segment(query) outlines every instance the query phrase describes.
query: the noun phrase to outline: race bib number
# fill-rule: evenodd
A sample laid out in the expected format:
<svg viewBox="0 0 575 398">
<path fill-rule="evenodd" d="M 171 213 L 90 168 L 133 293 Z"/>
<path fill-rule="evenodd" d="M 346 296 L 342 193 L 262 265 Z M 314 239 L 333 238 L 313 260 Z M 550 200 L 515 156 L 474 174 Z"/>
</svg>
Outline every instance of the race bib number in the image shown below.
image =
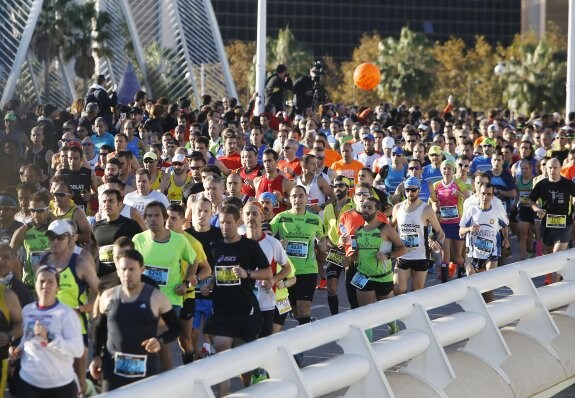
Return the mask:
<svg viewBox="0 0 575 398">
<path fill-rule="evenodd" d="M 279 314 L 282 315 L 292 310 L 292 308 L 289 301 L 289 298 L 286 297 L 285 299 L 281 300 L 276 302 L 276 307 L 278 311 Z"/>
<path fill-rule="evenodd" d="M 215 270 L 216 284 L 218 286 L 237 286 L 241 284 L 240 278 L 234 273 L 233 268 L 240 265 L 232 265 L 230 266 L 215 266 L 214 272 Z"/>
<path fill-rule="evenodd" d="M 477 237 L 475 240 L 475 246 L 476 250 L 487 253 L 493 253 L 494 246 L 494 242 L 491 240 L 481 237 Z"/>
<path fill-rule="evenodd" d="M 39 265 L 40 261 L 45 254 L 45 251 L 33 251 L 31 252 L 30 253 L 30 263 L 33 269 L 34 269 Z"/>
<path fill-rule="evenodd" d="M 146 275 L 156 282 L 160 286 L 167 286 L 169 278 L 169 269 L 162 267 L 150 265 L 145 265 L 145 269 L 144 274 Z"/>
<path fill-rule="evenodd" d="M 455 219 L 459 217 L 458 208 L 457 206 L 441 206 L 440 209 L 441 218 L 444 220 Z"/>
<path fill-rule="evenodd" d="M 336 249 L 330 249 L 330 250 L 326 259 L 326 261 L 332 264 L 341 267 L 345 266 L 343 264 L 343 262 L 345 257 L 345 253 L 340 251 Z"/>
<path fill-rule="evenodd" d="M 106 245 L 99 248 L 99 254 L 100 262 L 107 264 L 113 263 L 113 245 Z"/>
<path fill-rule="evenodd" d="M 565 228 L 566 226 L 566 216 L 564 215 L 554 215 L 548 214 L 546 220 L 546 227 L 549 228 Z"/>
<path fill-rule="evenodd" d="M 308 252 L 308 243 L 306 242 L 301 242 L 289 241 L 287 244 L 286 248 L 286 252 L 288 256 L 302 258 L 307 258 Z"/>
<path fill-rule="evenodd" d="M 366 285 L 369 280 L 369 277 L 365 275 L 360 272 L 356 272 L 356 273 L 351 281 L 351 285 L 359 289 L 363 289 Z"/>
<path fill-rule="evenodd" d="M 129 378 L 142 378 L 146 376 L 147 355 L 141 355 L 127 354 L 116 352 L 114 358 L 114 373 L 119 376 Z"/>
<path fill-rule="evenodd" d="M 197 282 L 199 283 L 195 286 L 195 291 L 198 293 L 200 293 L 203 286 L 210 286 L 211 280 L 211 278 L 207 278 L 205 279 Z M 210 291 L 211 293 L 211 288 Z"/>
<path fill-rule="evenodd" d="M 520 191 L 519 194 L 519 205 L 522 206 L 528 206 L 530 205 L 530 201 L 529 197 L 531 192 L 529 191 Z"/>
<path fill-rule="evenodd" d="M 406 248 L 415 248 L 419 247 L 419 235 L 417 234 L 404 234 L 400 235 L 400 237 Z"/>
</svg>

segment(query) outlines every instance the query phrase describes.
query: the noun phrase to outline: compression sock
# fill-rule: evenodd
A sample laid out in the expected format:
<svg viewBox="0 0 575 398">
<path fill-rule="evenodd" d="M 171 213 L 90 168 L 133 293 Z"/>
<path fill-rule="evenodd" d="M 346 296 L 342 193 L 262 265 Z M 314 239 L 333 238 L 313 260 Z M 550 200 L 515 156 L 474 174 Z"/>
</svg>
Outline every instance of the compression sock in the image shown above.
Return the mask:
<svg viewBox="0 0 575 398">
<path fill-rule="evenodd" d="M 448 280 L 448 265 L 444 263 L 442 263 L 441 266 L 441 281 L 442 283 L 446 283 Z"/>
<path fill-rule="evenodd" d="M 536 256 L 539 257 L 543 255 L 543 245 L 541 241 L 536 241 L 535 246 L 535 248 Z"/>
<path fill-rule="evenodd" d="M 299 325 L 303 325 L 311 322 L 311 317 L 307 316 L 309 317 L 304 317 L 298 318 Z"/>
<path fill-rule="evenodd" d="M 338 314 L 339 310 L 339 300 L 337 295 L 328 295 L 327 297 L 330 310 L 332 316 L 333 315 Z"/>
<path fill-rule="evenodd" d="M 192 363 L 194 359 L 194 353 L 182 353 L 182 361 L 184 365 L 187 364 Z"/>
<path fill-rule="evenodd" d="M 463 264 L 458 264 L 457 277 L 457 278 L 461 278 L 466 276 L 465 268 Z"/>
</svg>

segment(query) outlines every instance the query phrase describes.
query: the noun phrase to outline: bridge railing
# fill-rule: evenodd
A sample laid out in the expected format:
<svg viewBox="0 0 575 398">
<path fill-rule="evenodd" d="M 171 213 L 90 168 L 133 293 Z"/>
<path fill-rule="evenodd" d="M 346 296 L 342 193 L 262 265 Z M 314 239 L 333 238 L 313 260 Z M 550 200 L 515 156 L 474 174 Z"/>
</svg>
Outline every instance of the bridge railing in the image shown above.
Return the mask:
<svg viewBox="0 0 575 398">
<path fill-rule="evenodd" d="M 393 397 L 398 393 L 391 387 L 387 370 L 400 365 L 399 372 L 414 377 L 439 396 L 447 396 L 445 390 L 457 377 L 445 347 L 457 344 L 457 349 L 482 361 L 495 371 L 499 378 L 509 385 L 513 384 L 504 365 L 512 354 L 500 328 L 511 325 L 514 330 L 544 348 L 549 356 L 560 362 L 562 353 L 556 351 L 551 344 L 561 333 L 549 311 L 566 306 L 562 314 L 569 318 L 575 318 L 575 252 L 570 250 L 509 265 L 490 271 L 438 285 L 353 310 L 258 340 L 114 391 L 106 395 L 112 397 L 157 397 L 159 393 L 167 397 L 214 397 L 212 386 L 256 368 L 264 368 L 271 378 L 241 390 L 230 397 L 315 397 L 343 390 L 346 397 L 374 396 Z M 299 369 L 293 358 L 294 354 L 300 353 L 335 341 L 342 349 L 343 353 L 325 361 Z M 364 331 L 393 321 L 401 320 L 407 328 L 394 335 L 370 343 Z M 549 286 L 536 288 L 531 278 L 557 271 L 564 279 Z M 511 289 L 512 294 L 485 305 L 481 293 L 499 288 L 505 286 Z M 432 320 L 427 311 L 456 302 L 462 311 Z M 574 369 L 565 371 L 564 378 L 575 376 Z M 558 383 L 550 380 L 547 388 Z"/>
</svg>

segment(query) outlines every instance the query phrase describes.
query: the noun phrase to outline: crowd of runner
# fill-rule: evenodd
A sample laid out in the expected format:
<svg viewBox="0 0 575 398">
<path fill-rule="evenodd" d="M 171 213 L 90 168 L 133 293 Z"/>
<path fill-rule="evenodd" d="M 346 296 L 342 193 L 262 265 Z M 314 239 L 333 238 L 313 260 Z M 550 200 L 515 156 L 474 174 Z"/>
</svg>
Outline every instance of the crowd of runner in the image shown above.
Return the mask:
<svg viewBox="0 0 575 398">
<path fill-rule="evenodd" d="M 0 180 L 0 314 L 1 392 L 8 386 L 13 397 L 69 397 L 94 395 L 94 383 L 105 392 L 172 368 L 173 364 L 169 343 L 177 339 L 184 364 L 281 331 L 288 315 L 303 325 L 314 320 L 311 309 L 316 289 L 326 289 L 330 314 L 339 313 L 338 285 L 342 279 L 351 309 L 425 287 L 427 277 L 443 282 L 496 268 L 510 255 L 510 235 L 517 236 L 520 260 L 566 249 L 575 239 L 572 228 L 575 187 L 575 115 L 537 114 L 521 117 L 497 110 L 479 113 L 456 107 L 452 97 L 440 109 L 422 113 L 418 108 L 385 104 L 363 107 L 326 103 L 313 110 L 286 107 L 278 92 L 288 87 L 287 69 L 279 68 L 266 98 L 265 112 L 254 117 L 254 101 L 244 108 L 232 97 L 219 101 L 204 95 L 202 107 L 194 110 L 186 96 L 173 103 L 138 92 L 129 105 L 118 104 L 116 94 L 107 91 L 102 77 L 65 111 L 48 104 L 39 107 L 36 114 L 26 113 L 17 101 L 9 102 L 2 114 Z M 259 369 L 242 377 L 246 386 L 267 378 L 265 370 Z M 400 324 L 389 323 L 389 334 L 399 332 Z M 220 395 L 228 393 L 228 382 L 219 386 Z M 483 298 L 489 303 L 493 294 L 486 292 Z M 301 367 L 303 355 L 294 358 Z"/>
</svg>

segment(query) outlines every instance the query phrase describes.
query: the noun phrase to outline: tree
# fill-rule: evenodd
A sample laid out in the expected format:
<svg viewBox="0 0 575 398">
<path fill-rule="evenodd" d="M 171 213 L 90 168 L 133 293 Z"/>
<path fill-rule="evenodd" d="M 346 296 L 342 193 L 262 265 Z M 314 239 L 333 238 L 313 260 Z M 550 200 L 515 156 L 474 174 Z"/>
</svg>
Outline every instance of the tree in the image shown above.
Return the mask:
<svg viewBox="0 0 575 398">
<path fill-rule="evenodd" d="M 275 68 L 280 64 L 284 64 L 288 67 L 288 71 L 295 77 L 302 75 L 307 75 L 314 61 L 313 54 L 302 45 L 295 37 L 288 25 L 285 29 L 280 29 L 276 39 L 271 38 L 267 40 L 267 55 L 266 60 L 267 70 L 271 72 L 275 72 Z"/>
<path fill-rule="evenodd" d="M 248 41 L 234 41 L 225 46 L 225 49 L 229 62 L 231 73 L 235 83 L 238 94 L 238 100 L 246 105 L 249 101 L 254 87 L 250 85 L 250 80 L 245 78 L 250 75 L 252 69 L 252 65 L 256 50 L 256 43 Z"/>
<path fill-rule="evenodd" d="M 415 33 L 405 26 L 401 31 L 400 36 L 397 40 L 392 37 L 387 38 L 379 43 L 379 51 L 377 63 L 382 73 L 382 81 L 378 89 L 381 97 L 391 97 L 394 103 L 401 101 L 407 101 L 411 103 L 416 103 L 429 96 L 434 86 L 434 74 L 436 62 L 432 55 L 429 43 L 425 36 Z"/>
<path fill-rule="evenodd" d="M 381 41 L 381 37 L 376 33 L 371 34 L 365 34 L 360 38 L 358 47 L 353 50 L 351 61 L 344 61 L 341 65 L 341 78 L 337 84 L 332 87 L 326 86 L 333 102 L 340 102 L 349 104 L 370 105 L 376 104 L 381 100 L 377 90 L 365 91 L 355 87 L 353 80 L 353 73 L 355 69 L 359 64 L 367 62 L 375 63 L 379 52 L 378 46 Z M 327 74 L 331 74 L 329 68 Z"/>
</svg>

